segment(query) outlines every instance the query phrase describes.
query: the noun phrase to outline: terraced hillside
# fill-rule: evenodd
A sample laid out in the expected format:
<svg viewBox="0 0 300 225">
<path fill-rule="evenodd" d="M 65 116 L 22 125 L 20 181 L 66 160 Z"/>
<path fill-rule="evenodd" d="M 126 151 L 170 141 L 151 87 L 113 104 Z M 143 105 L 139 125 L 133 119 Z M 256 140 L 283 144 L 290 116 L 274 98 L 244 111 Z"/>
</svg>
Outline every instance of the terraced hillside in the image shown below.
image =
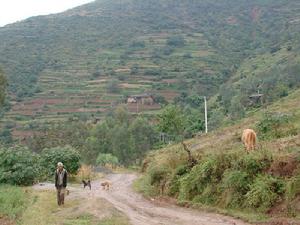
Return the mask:
<svg viewBox="0 0 300 225">
<path fill-rule="evenodd" d="M 247 94 L 257 90 L 252 87 L 261 82 L 260 75 L 252 79 L 252 75 L 259 67 L 261 54 L 266 56 L 266 67 L 273 67 L 278 61 L 267 60 L 287 49 L 289 55 L 297 55 L 299 51 L 299 31 L 300 5 L 298 1 L 285 0 L 225 1 L 196 1 L 162 0 L 158 1 L 130 0 L 115 1 L 98 0 L 59 14 L 29 18 L 27 20 L 0 28 L 0 64 L 8 77 L 11 108 L 4 120 L 8 123 L 8 127 L 19 129 L 32 120 L 43 123 L 53 120 L 66 120 L 73 117 L 101 117 L 112 107 L 125 102 L 128 95 L 151 93 L 170 102 L 177 96 L 181 96 L 178 101 L 186 102 L 187 97 L 215 96 L 218 100 L 214 107 L 225 115 L 236 109 L 230 106 L 241 105 L 247 107 L 248 102 L 240 96 L 240 92 L 229 92 L 224 95 L 224 90 L 234 90 L 231 85 L 247 77 L 251 82 Z M 285 89 L 296 88 L 300 81 L 296 79 L 299 71 L 297 66 L 297 57 L 293 57 L 290 67 L 286 61 L 279 65 L 279 73 L 287 74 L 293 69 L 293 80 L 284 86 Z M 130 103 L 128 107 L 131 112 L 155 113 L 162 107 L 158 104 L 138 106 Z M 253 64 L 249 71 L 243 72 L 242 68 L 249 63 Z M 238 89 L 243 90 L 244 85 L 238 85 Z M 270 76 L 266 76 L 270 80 L 276 80 Z M 273 86 L 268 86 L 271 91 Z M 272 74 L 272 70 L 266 72 Z"/>
</svg>

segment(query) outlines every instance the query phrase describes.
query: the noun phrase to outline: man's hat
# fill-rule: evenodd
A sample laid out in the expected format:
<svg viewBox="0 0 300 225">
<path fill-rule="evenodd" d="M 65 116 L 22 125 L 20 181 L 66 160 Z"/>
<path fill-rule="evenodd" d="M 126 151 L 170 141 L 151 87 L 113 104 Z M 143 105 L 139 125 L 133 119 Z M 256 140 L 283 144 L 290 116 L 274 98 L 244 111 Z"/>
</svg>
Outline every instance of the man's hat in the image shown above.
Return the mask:
<svg viewBox="0 0 300 225">
<path fill-rule="evenodd" d="M 57 165 L 59 167 L 63 167 L 63 163 L 62 162 L 58 162 Z"/>
</svg>

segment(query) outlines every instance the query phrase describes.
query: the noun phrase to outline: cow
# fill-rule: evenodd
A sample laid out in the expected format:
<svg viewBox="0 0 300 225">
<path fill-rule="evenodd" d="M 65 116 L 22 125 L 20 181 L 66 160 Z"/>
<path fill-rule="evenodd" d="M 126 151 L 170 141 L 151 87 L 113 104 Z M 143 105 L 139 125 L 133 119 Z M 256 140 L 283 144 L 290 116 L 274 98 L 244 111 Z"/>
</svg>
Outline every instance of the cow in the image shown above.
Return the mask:
<svg viewBox="0 0 300 225">
<path fill-rule="evenodd" d="M 244 144 L 246 151 L 248 152 L 255 149 L 256 142 L 257 136 L 254 130 L 250 129 L 245 129 L 243 132 L 242 137 L 242 141 Z"/>
</svg>

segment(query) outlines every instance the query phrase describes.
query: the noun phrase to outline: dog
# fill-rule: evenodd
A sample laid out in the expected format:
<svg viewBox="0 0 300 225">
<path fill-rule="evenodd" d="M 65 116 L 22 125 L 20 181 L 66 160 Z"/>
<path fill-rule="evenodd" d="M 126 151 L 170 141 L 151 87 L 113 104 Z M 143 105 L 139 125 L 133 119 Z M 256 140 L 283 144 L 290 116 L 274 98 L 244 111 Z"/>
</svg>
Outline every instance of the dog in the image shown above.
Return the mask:
<svg viewBox="0 0 300 225">
<path fill-rule="evenodd" d="M 84 190 L 87 185 L 91 191 L 91 182 L 89 179 L 88 181 L 82 180 L 83 186 L 84 184 Z"/>
<path fill-rule="evenodd" d="M 107 181 L 105 181 L 101 183 L 102 189 L 105 190 L 109 190 L 111 187 L 111 182 Z"/>
</svg>

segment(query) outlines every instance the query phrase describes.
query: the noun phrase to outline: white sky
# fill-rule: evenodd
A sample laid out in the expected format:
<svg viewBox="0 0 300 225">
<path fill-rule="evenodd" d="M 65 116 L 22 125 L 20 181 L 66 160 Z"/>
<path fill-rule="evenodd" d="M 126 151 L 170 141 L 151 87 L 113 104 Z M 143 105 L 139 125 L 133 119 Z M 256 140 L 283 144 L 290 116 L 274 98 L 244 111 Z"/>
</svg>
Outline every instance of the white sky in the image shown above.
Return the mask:
<svg viewBox="0 0 300 225">
<path fill-rule="evenodd" d="M 61 12 L 74 7 L 93 1 L 94 0 L 0 0 L 0 27 L 5 25 L 11 23 L 25 19 L 32 16 L 44 15 Z"/>
</svg>

